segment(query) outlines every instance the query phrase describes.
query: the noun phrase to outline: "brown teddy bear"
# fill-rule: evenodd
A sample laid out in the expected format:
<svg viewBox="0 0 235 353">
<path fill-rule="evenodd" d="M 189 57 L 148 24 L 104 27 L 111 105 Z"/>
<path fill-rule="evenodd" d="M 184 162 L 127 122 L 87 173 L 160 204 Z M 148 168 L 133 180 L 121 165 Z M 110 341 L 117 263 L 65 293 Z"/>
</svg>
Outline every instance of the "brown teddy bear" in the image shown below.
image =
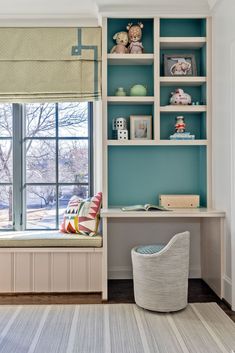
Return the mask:
<svg viewBox="0 0 235 353">
<path fill-rule="evenodd" d="M 116 40 L 116 45 L 111 49 L 111 53 L 122 54 L 129 53 L 129 51 L 127 47 L 126 47 L 129 41 L 128 37 L 128 33 L 124 31 L 122 31 L 114 34 L 113 39 Z"/>
<path fill-rule="evenodd" d="M 127 27 L 130 46 L 129 44 L 129 52 L 132 54 L 139 54 L 143 53 L 144 48 L 141 41 L 142 35 L 142 30 L 144 26 L 140 21 L 137 25 L 133 25 L 132 23 L 129 23 Z"/>
</svg>

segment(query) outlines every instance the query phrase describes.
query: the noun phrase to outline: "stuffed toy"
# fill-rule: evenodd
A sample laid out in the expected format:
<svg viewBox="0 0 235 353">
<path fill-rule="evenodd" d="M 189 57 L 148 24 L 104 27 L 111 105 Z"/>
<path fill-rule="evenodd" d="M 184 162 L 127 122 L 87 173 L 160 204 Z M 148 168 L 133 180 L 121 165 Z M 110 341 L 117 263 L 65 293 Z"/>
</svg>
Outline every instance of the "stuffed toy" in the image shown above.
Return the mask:
<svg viewBox="0 0 235 353">
<path fill-rule="evenodd" d="M 111 53 L 122 54 L 128 53 L 129 51 L 127 47 L 127 45 L 129 41 L 127 32 L 123 31 L 122 31 L 114 34 L 113 38 L 116 42 L 116 45 L 111 49 Z"/>
<path fill-rule="evenodd" d="M 133 23 L 129 23 L 127 27 L 130 46 L 129 44 L 129 52 L 132 54 L 139 54 L 143 53 L 143 50 L 144 48 L 141 41 L 142 35 L 142 28 L 145 26 L 140 22 L 136 25 L 131 24 Z"/>
</svg>

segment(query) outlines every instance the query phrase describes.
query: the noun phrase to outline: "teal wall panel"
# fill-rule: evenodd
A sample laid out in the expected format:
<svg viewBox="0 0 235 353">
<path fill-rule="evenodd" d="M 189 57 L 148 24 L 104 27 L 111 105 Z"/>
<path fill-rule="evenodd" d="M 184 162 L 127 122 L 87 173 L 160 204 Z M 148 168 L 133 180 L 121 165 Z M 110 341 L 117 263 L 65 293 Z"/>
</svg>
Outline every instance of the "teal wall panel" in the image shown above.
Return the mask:
<svg viewBox="0 0 235 353">
<path fill-rule="evenodd" d="M 123 31 L 127 31 L 126 26 L 130 23 L 137 24 L 138 22 L 142 22 L 144 26 L 143 30 L 142 31 L 143 35 L 142 36 L 142 41 L 144 48 L 144 52 L 147 53 L 153 53 L 153 19 L 127 19 L 129 18 L 123 19 L 117 19 L 113 18 L 108 20 L 107 42 L 108 49 L 108 53 L 110 53 L 110 51 L 115 44 L 115 41 L 112 39 L 114 34 L 117 32 Z"/>
<path fill-rule="evenodd" d="M 205 63 L 206 65 L 205 56 L 205 49 L 201 48 L 202 49 L 162 49 L 160 52 L 160 72 L 161 76 L 164 76 L 164 54 L 167 55 L 175 55 L 179 54 L 183 55 L 187 54 L 191 54 L 195 55 L 195 58 L 197 70 L 197 75 L 195 76 L 205 76 L 206 74 L 206 68 Z"/>
<path fill-rule="evenodd" d="M 198 146 L 150 146 L 118 147 L 110 146 L 108 153 L 108 166 L 109 182 L 108 186 L 109 198 L 109 206 L 127 205 L 143 203 L 157 203 L 159 194 L 200 194 L 202 197 L 202 206 L 206 206 L 206 148 Z"/>
<path fill-rule="evenodd" d="M 206 36 L 206 20 L 204 19 L 161 19 L 160 22 L 160 36 L 165 37 L 195 37 Z"/>
<path fill-rule="evenodd" d="M 186 125 L 186 131 L 191 133 L 193 136 L 194 134 L 196 139 L 206 139 L 206 115 L 203 113 L 164 113 L 165 114 L 161 114 L 160 121 L 160 138 L 163 139 L 169 139 L 169 136 L 174 133 L 175 118 L 180 115 L 184 116 Z"/>
<path fill-rule="evenodd" d="M 152 115 L 153 117 L 153 112 L 154 110 L 153 105 L 124 105 L 109 104 L 108 107 L 108 138 L 112 140 L 112 123 L 113 119 L 119 117 L 123 117 L 127 119 L 128 123 L 128 129 L 130 128 L 129 121 L 130 121 L 129 117 L 132 115 Z"/>
<path fill-rule="evenodd" d="M 109 65 L 108 68 L 108 95 L 111 96 L 115 95 L 115 92 L 118 87 L 124 87 L 128 96 L 131 87 L 135 84 L 142 84 L 147 86 L 147 95 L 151 97 L 154 93 L 153 84 L 153 65 L 145 66 L 133 65 L 135 66 L 125 65 Z"/>
</svg>

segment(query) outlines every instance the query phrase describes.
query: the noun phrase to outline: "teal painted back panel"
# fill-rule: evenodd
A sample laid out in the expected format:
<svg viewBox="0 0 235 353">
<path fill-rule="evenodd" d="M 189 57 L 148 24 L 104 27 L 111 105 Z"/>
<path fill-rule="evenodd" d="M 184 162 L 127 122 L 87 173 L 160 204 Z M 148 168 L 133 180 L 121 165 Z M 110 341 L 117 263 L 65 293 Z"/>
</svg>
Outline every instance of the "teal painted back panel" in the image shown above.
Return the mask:
<svg viewBox="0 0 235 353">
<path fill-rule="evenodd" d="M 108 53 L 110 53 L 110 51 L 115 44 L 115 42 L 113 39 L 113 35 L 117 32 L 123 31 L 127 31 L 126 26 L 130 23 L 137 24 L 138 22 L 142 22 L 144 26 L 143 30 L 142 31 L 142 41 L 144 48 L 144 52 L 147 53 L 153 53 L 153 20 L 151 19 L 127 19 L 129 18 L 123 19 L 117 19 L 113 18 L 108 20 L 107 42 L 108 49 Z"/>
<path fill-rule="evenodd" d="M 160 22 L 160 36 L 165 37 L 195 37 L 206 36 L 206 20 L 204 19 L 161 19 Z"/>
<path fill-rule="evenodd" d="M 197 75 L 195 76 L 206 76 L 206 69 L 205 62 L 206 64 L 205 57 L 205 49 L 202 48 L 200 49 L 195 50 L 191 49 L 171 49 L 161 50 L 160 53 L 160 72 L 161 76 L 164 76 L 164 54 L 167 55 L 175 55 L 179 54 L 183 55 L 188 54 L 194 54 L 195 56 L 197 71 Z"/>
<path fill-rule="evenodd" d="M 196 139 L 206 139 L 206 114 L 204 113 L 196 113 L 192 114 L 184 113 L 163 113 L 165 114 L 161 114 L 160 123 L 161 129 L 160 134 L 160 138 L 163 139 L 169 139 L 169 136 L 174 133 L 175 129 L 174 130 L 175 120 L 176 116 L 183 115 L 185 119 L 186 127 L 186 131 L 192 133 L 190 134 L 195 135 Z"/>
<path fill-rule="evenodd" d="M 193 86 L 179 87 L 182 88 L 183 89 L 185 93 L 187 93 L 191 95 L 192 101 L 196 102 L 197 101 L 201 103 L 206 104 L 205 98 L 206 86 L 207 85 L 203 85 L 203 86 Z M 170 98 L 171 96 L 171 92 L 173 92 L 180 86 L 161 86 L 160 95 L 160 102 L 161 106 L 169 105 Z"/>
<path fill-rule="evenodd" d="M 113 119 L 119 117 L 123 117 L 127 119 L 128 123 L 128 129 L 130 128 L 129 124 L 130 118 L 129 120 L 130 115 L 152 115 L 153 117 L 153 112 L 154 110 L 153 105 L 123 105 L 109 104 L 108 107 L 108 138 L 112 140 L 112 123 Z"/>
<path fill-rule="evenodd" d="M 159 194 L 200 194 L 202 198 L 201 206 L 206 206 L 206 148 L 203 146 L 158 146 L 122 147 L 110 146 L 108 153 L 108 166 L 109 182 L 108 186 L 109 198 L 109 206 L 127 205 L 149 203 L 157 204 Z"/>
<path fill-rule="evenodd" d="M 127 95 L 129 95 L 129 91 L 131 87 L 135 84 L 142 84 L 147 86 L 147 95 L 151 97 L 154 93 L 153 88 L 153 65 L 145 66 L 133 65 L 135 66 L 125 65 L 109 65 L 108 68 L 108 95 L 111 96 L 115 95 L 115 92 L 118 87 L 123 87 L 127 91 Z"/>
</svg>

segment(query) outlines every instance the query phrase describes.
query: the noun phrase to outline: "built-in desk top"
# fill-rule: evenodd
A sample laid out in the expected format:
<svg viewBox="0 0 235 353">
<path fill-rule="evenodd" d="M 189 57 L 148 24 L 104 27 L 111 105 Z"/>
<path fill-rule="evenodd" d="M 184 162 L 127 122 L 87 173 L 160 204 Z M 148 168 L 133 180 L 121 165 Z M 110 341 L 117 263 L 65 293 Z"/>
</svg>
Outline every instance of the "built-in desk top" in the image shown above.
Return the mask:
<svg viewBox="0 0 235 353">
<path fill-rule="evenodd" d="M 205 208 L 189 209 L 175 209 L 168 211 L 122 211 L 119 207 L 113 208 L 101 209 L 101 217 L 106 218 L 185 218 L 183 217 L 190 218 L 224 218 L 226 214 L 224 211 L 212 209 Z"/>
</svg>

